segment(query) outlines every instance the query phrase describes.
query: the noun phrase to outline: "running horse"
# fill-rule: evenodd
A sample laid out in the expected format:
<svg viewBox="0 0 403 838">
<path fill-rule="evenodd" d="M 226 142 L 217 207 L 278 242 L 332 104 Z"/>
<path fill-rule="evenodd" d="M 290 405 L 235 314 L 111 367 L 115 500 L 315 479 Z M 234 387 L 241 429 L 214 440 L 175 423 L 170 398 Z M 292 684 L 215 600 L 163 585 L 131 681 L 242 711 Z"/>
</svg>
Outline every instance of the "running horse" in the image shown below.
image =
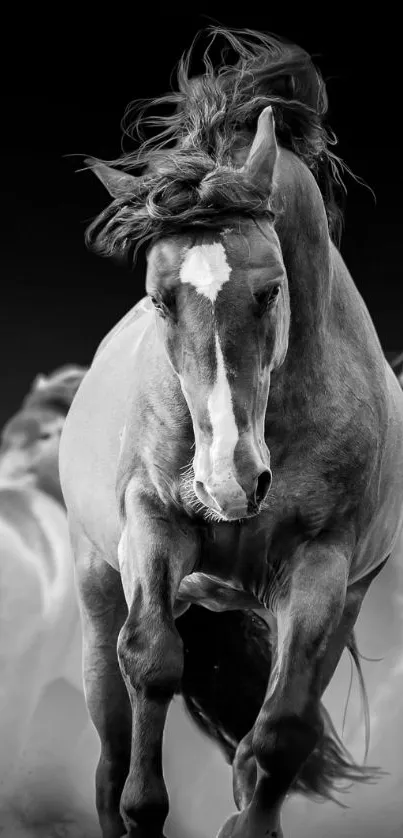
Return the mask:
<svg viewBox="0 0 403 838">
<path fill-rule="evenodd" d="M 211 43 L 204 55 L 204 74 L 191 76 L 191 51 L 179 62 L 178 91 L 158 99 L 162 115 L 138 117 L 139 128 L 148 123 L 159 129 L 135 151 L 108 163 L 92 158 L 87 162 L 114 200 L 89 227 L 86 240 L 99 254 L 132 260 L 138 247 L 147 242 L 146 300 L 129 312 L 103 341 L 73 403 L 62 434 L 60 453 L 61 483 L 68 511 L 84 631 L 84 675 L 87 705 L 102 745 L 96 777 L 97 809 L 104 838 L 160 838 L 169 807 L 162 769 L 162 743 L 167 710 L 174 694 L 182 691 L 194 718 L 222 746 L 233 767 L 234 796 L 238 810 L 219 831 L 220 838 L 281 837 L 281 810 L 287 794 L 295 789 L 324 798 L 332 796 L 338 783 L 373 779 L 377 770 L 357 765 L 339 739 L 320 700 L 346 646 L 360 665 L 353 629 L 368 588 L 389 557 L 403 524 L 403 394 L 385 358 L 371 319 L 336 246 L 340 219 L 336 201 L 343 166 L 330 147 L 336 140 L 326 126 L 327 97 L 324 82 L 306 52 L 271 35 L 218 29 L 213 33 L 227 44 L 226 57 L 214 63 Z M 198 678 L 199 654 L 206 678 Z"/>
<path fill-rule="evenodd" d="M 72 678 L 72 670 L 68 666 L 69 653 L 76 634 L 79 617 L 74 586 L 73 569 L 66 518 L 58 473 L 58 454 L 60 435 L 68 409 L 85 372 L 80 366 L 66 366 L 47 376 L 37 376 L 19 411 L 11 418 L 2 431 L 0 449 L 0 754 L 0 796 L 2 804 L 9 793 L 35 710 L 46 687 L 59 677 Z M 73 685 L 82 690 L 77 676 Z"/>
</svg>

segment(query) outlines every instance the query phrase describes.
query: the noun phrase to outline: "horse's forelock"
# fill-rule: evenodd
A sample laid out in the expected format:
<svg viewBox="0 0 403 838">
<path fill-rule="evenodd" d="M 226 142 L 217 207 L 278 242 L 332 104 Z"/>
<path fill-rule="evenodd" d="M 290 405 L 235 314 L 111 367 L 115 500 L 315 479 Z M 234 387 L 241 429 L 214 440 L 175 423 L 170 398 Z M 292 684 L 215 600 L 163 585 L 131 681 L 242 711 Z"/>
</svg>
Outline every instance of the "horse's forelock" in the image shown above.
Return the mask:
<svg viewBox="0 0 403 838">
<path fill-rule="evenodd" d="M 214 166 L 208 155 L 195 154 L 191 150 L 186 154 L 173 152 L 154 162 L 153 175 L 147 177 L 146 190 L 140 182 L 138 192 L 127 201 L 118 198 L 88 228 L 86 236 L 87 244 L 103 255 L 118 255 L 126 251 L 130 243 L 137 242 L 137 247 L 151 239 L 179 231 L 193 225 L 220 226 L 223 216 L 234 215 L 272 216 L 268 204 L 268 197 L 264 190 L 251 183 L 236 169 L 230 166 Z"/>
</svg>

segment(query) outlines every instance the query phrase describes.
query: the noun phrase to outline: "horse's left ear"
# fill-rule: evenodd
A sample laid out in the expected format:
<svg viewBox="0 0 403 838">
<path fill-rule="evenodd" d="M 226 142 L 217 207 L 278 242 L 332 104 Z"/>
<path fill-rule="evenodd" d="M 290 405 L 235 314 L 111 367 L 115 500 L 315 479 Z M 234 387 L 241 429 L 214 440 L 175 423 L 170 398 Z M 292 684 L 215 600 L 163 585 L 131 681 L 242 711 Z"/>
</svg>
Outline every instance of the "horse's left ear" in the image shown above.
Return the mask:
<svg viewBox="0 0 403 838">
<path fill-rule="evenodd" d="M 131 175 L 108 166 L 94 159 L 89 158 L 84 161 L 99 179 L 113 199 L 119 198 L 130 197 L 135 191 L 136 178 Z"/>
<path fill-rule="evenodd" d="M 241 170 L 247 175 L 249 180 L 266 189 L 269 195 L 272 189 L 274 178 L 275 169 L 278 156 L 278 148 L 275 133 L 275 124 L 272 107 L 268 106 L 262 112 L 259 117 L 255 136 L 246 161 Z"/>
<path fill-rule="evenodd" d="M 32 386 L 33 389 L 37 390 L 41 390 L 45 388 L 46 388 L 48 381 L 47 377 L 42 374 L 39 374 L 34 380 Z"/>
</svg>

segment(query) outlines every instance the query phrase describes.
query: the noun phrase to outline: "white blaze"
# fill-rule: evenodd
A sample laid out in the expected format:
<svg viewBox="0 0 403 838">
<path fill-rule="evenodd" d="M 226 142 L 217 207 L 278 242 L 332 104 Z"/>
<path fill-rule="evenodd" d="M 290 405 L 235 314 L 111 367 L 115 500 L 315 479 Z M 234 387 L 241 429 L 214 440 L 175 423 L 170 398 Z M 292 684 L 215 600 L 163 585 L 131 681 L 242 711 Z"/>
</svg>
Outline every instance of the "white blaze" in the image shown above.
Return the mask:
<svg viewBox="0 0 403 838">
<path fill-rule="evenodd" d="M 213 434 L 211 450 L 211 460 L 213 472 L 213 478 L 224 479 L 230 479 L 234 474 L 234 453 L 238 438 L 238 430 L 234 414 L 230 386 L 227 378 L 223 355 L 217 333 L 215 339 L 217 371 L 215 384 L 208 399 L 208 408 Z"/>
<path fill-rule="evenodd" d="M 224 358 L 217 332 L 215 338 L 216 362 L 216 380 L 209 396 L 207 405 L 212 429 L 212 441 L 209 454 L 211 471 L 208 488 L 214 496 L 216 489 L 220 494 L 224 491 L 227 499 L 244 503 L 246 499 L 245 493 L 237 481 L 235 475 L 234 452 L 239 438 L 233 407 L 231 391 L 226 372 Z M 196 245 L 187 250 L 180 269 L 180 280 L 193 286 L 198 293 L 210 300 L 213 308 L 219 293 L 225 283 L 230 280 L 231 268 L 227 261 L 226 254 L 223 244 L 217 242 L 212 244 Z M 198 472 L 197 459 L 200 466 L 205 454 L 202 449 L 196 452 L 195 471 Z M 182 388 L 186 398 L 184 383 L 181 379 Z"/>
<path fill-rule="evenodd" d="M 214 303 L 221 288 L 230 278 L 231 268 L 228 264 L 224 247 L 221 243 L 215 243 L 211 244 L 196 245 L 188 249 L 180 269 L 180 279 L 182 283 L 188 283 L 194 286 L 199 294 L 205 295 L 212 303 Z"/>
</svg>

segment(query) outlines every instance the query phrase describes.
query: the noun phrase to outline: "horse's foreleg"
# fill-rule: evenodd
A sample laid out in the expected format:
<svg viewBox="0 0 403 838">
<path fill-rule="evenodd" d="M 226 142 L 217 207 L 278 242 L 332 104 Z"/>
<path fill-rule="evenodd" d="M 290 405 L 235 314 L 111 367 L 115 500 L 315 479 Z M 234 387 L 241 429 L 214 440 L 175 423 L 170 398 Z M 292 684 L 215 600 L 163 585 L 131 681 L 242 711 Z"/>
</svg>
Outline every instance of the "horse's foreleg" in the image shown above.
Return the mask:
<svg viewBox="0 0 403 838">
<path fill-rule="evenodd" d="M 102 557 L 94 553 L 92 548 L 87 547 L 81 551 L 77 551 L 77 579 L 80 596 L 83 634 L 83 668 L 85 697 L 90 716 L 100 738 L 101 752 L 96 774 L 96 805 L 103 838 L 121 838 L 125 833 L 125 828 L 119 812 L 120 799 L 129 769 L 130 760 L 131 708 L 118 663 L 117 652 L 118 635 L 127 615 L 127 609 L 119 573 L 109 566 Z"/>
<path fill-rule="evenodd" d="M 256 762 L 256 786 L 250 803 L 238 816 L 234 816 L 221 832 L 220 836 L 251 838 L 278 838 L 282 835 L 280 823 L 281 806 L 299 771 L 314 749 L 322 733 L 323 725 L 320 710 L 320 701 L 325 682 L 330 680 L 358 614 L 360 601 L 351 610 L 351 619 L 346 619 L 346 600 L 348 573 L 348 561 L 343 552 L 335 547 L 316 543 L 302 547 L 290 579 L 287 593 L 282 596 L 277 609 L 278 638 L 277 661 L 270 678 L 266 697 L 253 729 L 252 749 Z"/>
<path fill-rule="evenodd" d="M 360 612 L 361 606 L 370 584 L 383 566 L 378 568 L 364 579 L 358 581 L 348 588 L 345 601 L 342 617 L 337 627 L 329 638 L 325 655 L 320 669 L 321 681 L 320 691 L 322 696 L 331 680 L 347 641 L 350 636 Z M 257 777 L 257 763 L 253 750 L 254 728 L 239 742 L 233 762 L 233 775 L 234 797 L 239 809 L 244 809 L 252 800 L 256 785 Z M 305 769 L 311 775 L 312 767 L 309 757 L 300 773 L 300 778 L 304 779 Z"/>
<path fill-rule="evenodd" d="M 180 688 L 183 669 L 183 651 L 181 639 L 176 629 L 173 615 L 175 599 L 181 579 L 192 570 L 195 560 L 195 544 L 192 536 L 154 514 L 126 494 L 127 523 L 119 547 L 119 559 L 126 598 L 129 606 L 129 615 L 120 634 L 118 646 L 119 661 L 132 706 L 132 739 L 130 769 L 121 800 L 121 811 L 129 837 L 160 838 L 168 811 L 168 798 L 162 771 L 162 744 L 165 721 L 171 698 Z"/>
</svg>

